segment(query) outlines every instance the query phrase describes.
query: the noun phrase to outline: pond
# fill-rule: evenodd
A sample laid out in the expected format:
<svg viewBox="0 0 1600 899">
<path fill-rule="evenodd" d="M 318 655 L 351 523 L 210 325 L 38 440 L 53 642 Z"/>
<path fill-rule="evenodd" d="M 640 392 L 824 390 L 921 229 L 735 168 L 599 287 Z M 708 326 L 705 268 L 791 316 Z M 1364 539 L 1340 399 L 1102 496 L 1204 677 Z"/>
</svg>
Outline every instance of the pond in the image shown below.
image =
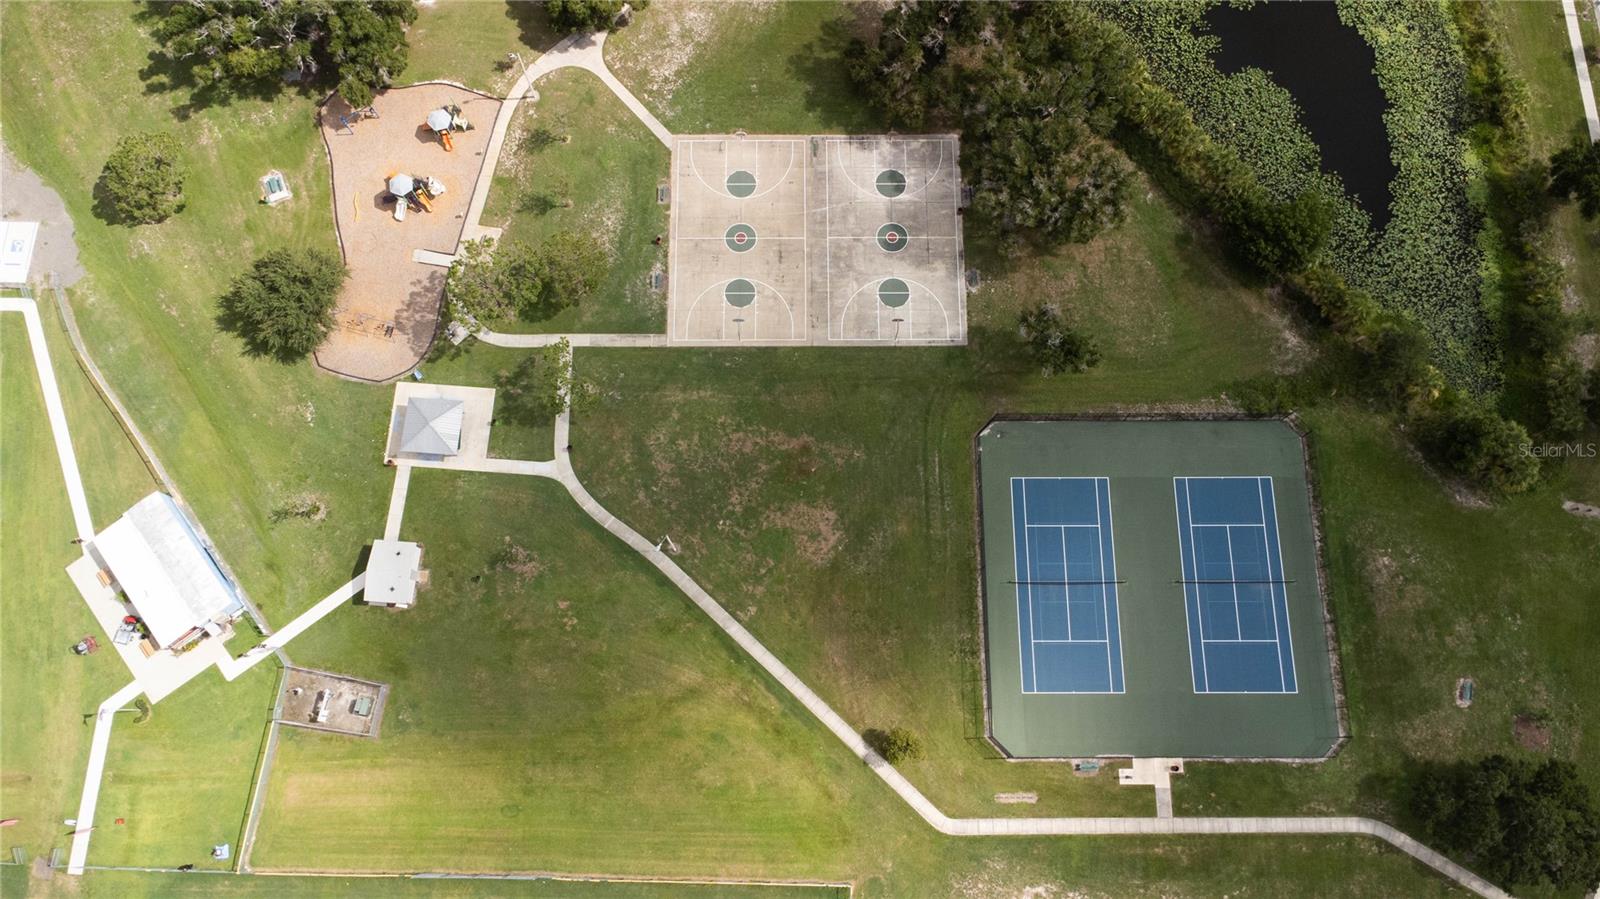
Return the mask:
<svg viewBox="0 0 1600 899">
<path fill-rule="evenodd" d="M 1204 20 L 1221 44 L 1214 60 L 1219 70 L 1228 75 L 1249 67 L 1262 69 L 1291 94 L 1301 109 L 1303 123 L 1321 151 L 1324 168 L 1337 174 L 1379 231 L 1388 223 L 1391 198 L 1390 181 L 1397 175 L 1383 118 L 1387 103 L 1374 72 L 1375 53 L 1354 28 L 1340 22 L 1335 3 L 1315 0 L 1278 0 L 1241 8 L 1221 3 L 1209 9 Z"/>
</svg>

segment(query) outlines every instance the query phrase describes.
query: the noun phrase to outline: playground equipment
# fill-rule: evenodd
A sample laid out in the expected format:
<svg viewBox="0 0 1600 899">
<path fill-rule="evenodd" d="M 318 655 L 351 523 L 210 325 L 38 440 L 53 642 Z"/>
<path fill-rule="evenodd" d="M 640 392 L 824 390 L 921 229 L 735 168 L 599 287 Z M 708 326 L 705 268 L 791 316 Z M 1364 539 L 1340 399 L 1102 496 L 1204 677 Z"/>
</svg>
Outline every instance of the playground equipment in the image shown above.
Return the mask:
<svg viewBox="0 0 1600 899">
<path fill-rule="evenodd" d="M 262 197 L 261 202 L 269 206 L 273 206 L 290 199 L 294 196 L 287 186 L 285 176 L 279 170 L 272 170 L 260 179 Z"/>
<path fill-rule="evenodd" d="M 434 132 L 447 152 L 453 151 L 452 131 L 463 131 L 470 130 L 474 127 L 460 115 L 462 109 L 456 104 L 451 104 L 429 112 L 426 119 L 427 127 Z"/>
<path fill-rule="evenodd" d="M 404 221 L 409 209 L 414 208 L 420 212 L 431 212 L 433 199 L 445 193 L 445 186 L 436 179 L 426 176 L 415 177 L 404 173 L 392 173 L 386 177 L 387 195 L 384 202 L 395 202 L 394 218 L 398 221 Z"/>
</svg>

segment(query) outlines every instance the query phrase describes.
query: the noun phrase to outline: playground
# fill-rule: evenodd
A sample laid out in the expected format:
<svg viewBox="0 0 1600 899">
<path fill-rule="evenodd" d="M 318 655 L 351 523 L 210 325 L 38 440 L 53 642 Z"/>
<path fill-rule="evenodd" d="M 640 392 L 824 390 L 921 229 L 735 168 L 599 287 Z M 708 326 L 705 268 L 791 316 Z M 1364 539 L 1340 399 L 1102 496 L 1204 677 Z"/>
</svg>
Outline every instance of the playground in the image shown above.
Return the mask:
<svg viewBox="0 0 1600 899">
<path fill-rule="evenodd" d="M 404 374 L 420 360 L 435 336 L 447 265 L 461 238 L 467 207 L 482 168 L 489 131 L 500 106 L 499 100 L 456 86 L 439 82 L 382 91 L 367 110 L 353 110 L 336 95 L 322 108 L 320 128 L 331 162 L 337 231 L 349 274 L 335 313 L 336 328 L 315 355 L 319 366 L 334 373 L 366 381 L 385 381 Z M 414 188 L 397 200 L 390 183 L 409 176 Z M 455 128 L 439 114 L 454 109 Z"/>
<path fill-rule="evenodd" d="M 966 342 L 964 265 L 958 209 L 960 186 L 955 137 L 854 136 L 850 137 L 757 136 L 734 134 L 675 138 L 672 170 L 672 238 L 669 340 L 681 344 L 816 345 L 860 344 L 957 345 Z"/>
</svg>

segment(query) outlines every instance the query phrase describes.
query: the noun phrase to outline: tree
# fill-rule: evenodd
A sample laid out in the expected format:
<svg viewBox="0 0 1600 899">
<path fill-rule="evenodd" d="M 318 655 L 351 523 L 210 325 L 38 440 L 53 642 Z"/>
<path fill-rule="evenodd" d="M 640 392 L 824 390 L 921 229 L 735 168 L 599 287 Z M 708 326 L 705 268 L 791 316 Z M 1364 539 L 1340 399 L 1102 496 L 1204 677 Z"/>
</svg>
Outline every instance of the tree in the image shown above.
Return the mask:
<svg viewBox="0 0 1600 899">
<path fill-rule="evenodd" d="M 1135 59 L 1119 32 L 1078 3 L 1013 4 L 941 2 L 896 4 L 885 16 L 877 45 L 855 44 L 849 72 L 863 93 L 893 121 L 913 128 L 959 128 L 962 133 L 962 164 L 975 188 L 975 210 L 1004 231 L 1027 230 L 1051 241 L 1084 241 L 1121 221 L 1133 190 L 1132 169 L 1106 140 L 1123 108 Z"/>
<path fill-rule="evenodd" d="M 614 26 L 625 5 L 635 12 L 645 10 L 650 0 L 634 0 L 630 4 L 619 0 L 547 0 L 545 7 L 552 24 L 562 30 L 572 32 L 585 32 L 606 31 Z"/>
<path fill-rule="evenodd" d="M 969 178 L 976 186 L 974 210 L 1007 230 L 1028 229 L 1053 240 L 1084 242 L 1124 220 L 1133 192 L 1133 171 L 1120 154 L 1081 123 L 1065 116 L 1042 120 L 1020 117 L 1008 113 L 983 120 L 966 140 Z"/>
<path fill-rule="evenodd" d="M 334 303 L 347 273 L 342 261 L 336 255 L 320 250 L 279 250 L 270 251 L 257 259 L 250 269 L 236 278 L 220 302 L 225 325 L 243 336 L 252 351 L 287 361 L 304 357 L 318 346 L 332 328 Z"/>
<path fill-rule="evenodd" d="M 496 375 L 496 418 L 523 425 L 545 425 L 564 408 L 583 409 L 599 394 L 593 383 L 575 381 L 570 366 L 570 343 L 564 338 L 527 356 L 513 369 Z"/>
<path fill-rule="evenodd" d="M 1069 327 L 1054 306 L 1042 305 L 1034 309 L 1023 312 L 1019 318 L 1019 331 L 1035 362 L 1039 364 L 1047 376 L 1067 371 L 1083 373 L 1100 362 L 1100 352 L 1091 338 Z"/>
<path fill-rule="evenodd" d="M 119 139 L 105 165 L 95 188 L 105 219 L 130 224 L 153 224 L 163 221 L 184 208 L 183 187 L 187 172 L 181 160 L 181 146 L 174 136 L 165 132 L 130 134 Z"/>
<path fill-rule="evenodd" d="M 865 731 L 862 736 L 869 746 L 893 766 L 905 761 L 922 758 L 924 754 L 920 738 L 912 732 L 902 727 L 896 726 L 887 731 L 872 729 Z"/>
<path fill-rule="evenodd" d="M 497 245 L 489 238 L 468 242 L 446 277 L 446 292 L 455 312 L 484 325 L 492 325 L 516 316 L 538 321 L 588 298 L 606 275 L 610 257 L 592 235 L 562 230 L 551 235 L 535 248 L 516 240 Z"/>
<path fill-rule="evenodd" d="M 1410 808 L 1431 841 L 1466 858 L 1476 870 L 1504 885 L 1553 886 L 1559 889 L 1589 888 L 1600 878 L 1600 820 L 1591 795 L 1571 763 L 1551 758 L 1541 763 L 1495 755 L 1474 763 L 1430 766 L 1414 781 Z"/>
<path fill-rule="evenodd" d="M 278 89 L 290 72 L 298 78 L 325 77 L 353 107 L 369 105 L 373 92 L 389 85 L 407 66 L 408 51 L 405 30 L 418 14 L 411 0 L 361 0 L 357 3 L 328 0 L 210 0 L 201 2 L 159 4 L 161 15 L 152 30 L 162 56 L 184 68 L 202 89 L 224 94 L 240 92 L 269 93 Z"/>
<path fill-rule="evenodd" d="M 609 258 L 605 249 L 592 234 L 572 231 L 558 231 L 547 238 L 540 246 L 538 263 L 543 286 L 542 302 L 547 311 L 552 313 L 562 308 L 580 303 L 593 294 L 607 273 Z"/>
<path fill-rule="evenodd" d="M 1431 458 L 1452 473 L 1466 478 L 1479 487 L 1506 494 L 1519 493 L 1532 486 L 1539 474 L 1539 458 L 1526 450 L 1531 443 L 1528 433 L 1520 423 L 1506 419 L 1482 405 L 1453 396 L 1417 420 L 1420 428 L 1419 442 Z"/>
<path fill-rule="evenodd" d="M 1551 359 L 1541 385 L 1544 403 L 1544 424 L 1549 433 L 1563 437 L 1572 436 L 1582 431 L 1586 423 L 1586 375 L 1578 361 L 1570 357 L 1556 357 Z"/>
<path fill-rule="evenodd" d="M 1600 141 L 1592 142 L 1581 136 L 1575 138 L 1569 146 L 1553 154 L 1550 160 L 1550 191 L 1556 196 L 1563 199 L 1576 198 L 1580 212 L 1587 219 L 1600 218 Z"/>
<path fill-rule="evenodd" d="M 1323 247 L 1332 228 L 1332 210 L 1324 198 L 1312 192 L 1305 192 L 1287 202 L 1273 202 L 1252 192 L 1225 200 L 1220 215 L 1230 232 L 1229 248 L 1245 263 L 1265 274 L 1282 277 L 1304 271 L 1313 263 Z"/>
<path fill-rule="evenodd" d="M 1595 425 L 1600 426 L 1600 365 L 1589 371 L 1587 381 L 1587 392 L 1586 407 L 1590 419 Z"/>
</svg>

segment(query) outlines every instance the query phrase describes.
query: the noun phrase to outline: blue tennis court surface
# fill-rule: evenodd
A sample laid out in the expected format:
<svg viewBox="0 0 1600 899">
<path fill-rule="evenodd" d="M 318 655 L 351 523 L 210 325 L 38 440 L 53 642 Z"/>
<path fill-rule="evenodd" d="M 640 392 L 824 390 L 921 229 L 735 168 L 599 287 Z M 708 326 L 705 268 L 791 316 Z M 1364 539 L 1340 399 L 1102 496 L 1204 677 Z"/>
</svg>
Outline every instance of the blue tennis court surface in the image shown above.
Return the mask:
<svg viewBox="0 0 1600 899">
<path fill-rule="evenodd" d="M 1015 477 L 1011 478 L 1013 530 L 1023 693 L 1120 693 L 1124 691 L 1108 479 L 1087 477 Z"/>
<path fill-rule="evenodd" d="M 1268 477 L 1174 478 L 1194 688 L 1197 693 L 1297 693 L 1290 638 L 1285 577 L 1277 527 L 1272 479 Z"/>
</svg>

